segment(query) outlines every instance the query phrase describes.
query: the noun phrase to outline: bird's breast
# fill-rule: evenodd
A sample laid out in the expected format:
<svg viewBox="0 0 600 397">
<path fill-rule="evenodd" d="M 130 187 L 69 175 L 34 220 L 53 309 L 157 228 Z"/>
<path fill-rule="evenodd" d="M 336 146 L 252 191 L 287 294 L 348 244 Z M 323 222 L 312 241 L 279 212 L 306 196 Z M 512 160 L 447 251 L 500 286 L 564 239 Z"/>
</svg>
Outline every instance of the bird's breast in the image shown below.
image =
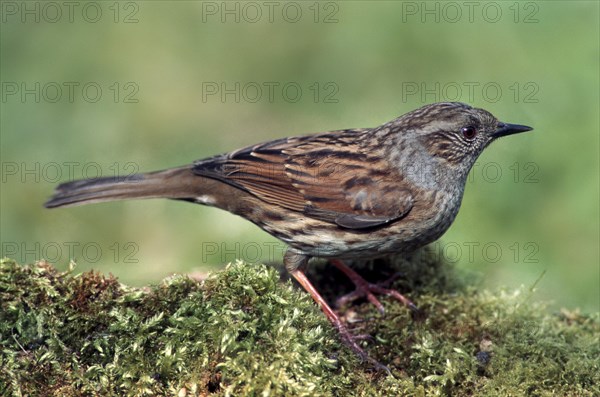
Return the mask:
<svg viewBox="0 0 600 397">
<path fill-rule="evenodd" d="M 315 257 L 360 258 L 367 258 L 412 251 L 436 240 L 449 228 L 457 214 L 462 196 L 462 191 L 450 194 L 438 191 L 423 191 L 416 196 L 413 208 L 405 217 L 386 225 L 371 229 L 359 230 L 342 228 L 337 225 L 312 218 L 299 213 L 284 210 L 277 216 L 270 215 L 262 218 L 270 220 L 267 222 L 256 222 L 260 227 L 304 254 Z"/>
</svg>

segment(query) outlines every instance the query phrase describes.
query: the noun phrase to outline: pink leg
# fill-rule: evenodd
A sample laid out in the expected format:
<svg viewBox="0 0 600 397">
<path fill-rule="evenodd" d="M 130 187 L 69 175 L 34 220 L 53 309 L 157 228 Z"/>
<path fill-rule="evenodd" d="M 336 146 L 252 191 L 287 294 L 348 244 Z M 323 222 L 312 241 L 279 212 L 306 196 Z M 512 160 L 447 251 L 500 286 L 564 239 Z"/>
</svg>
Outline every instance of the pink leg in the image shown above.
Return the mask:
<svg viewBox="0 0 600 397">
<path fill-rule="evenodd" d="M 380 301 L 376 298 L 374 294 L 379 294 L 393 297 L 401 302 L 412 310 L 417 310 L 417 308 L 412 302 L 397 291 L 392 289 L 385 288 L 381 285 L 370 283 L 363 278 L 351 268 L 346 265 L 340 260 L 336 259 L 333 259 L 329 261 L 350 278 L 350 279 L 356 286 L 356 290 L 353 292 L 338 299 L 337 304 L 343 305 L 363 296 L 367 298 L 369 302 L 376 306 L 380 313 L 384 313 L 385 311 L 383 306 Z"/>
<path fill-rule="evenodd" d="M 310 282 L 304 273 L 300 268 L 290 271 L 291 274 L 312 297 L 319 306 L 329 320 L 339 332 L 345 344 L 358 354 L 361 358 L 375 366 L 375 368 L 384 370 L 389 373 L 390 373 L 389 369 L 385 366 L 368 356 L 366 352 L 355 342 L 355 338 L 350 333 L 344 324 L 337 315 L 326 302 Z"/>
</svg>

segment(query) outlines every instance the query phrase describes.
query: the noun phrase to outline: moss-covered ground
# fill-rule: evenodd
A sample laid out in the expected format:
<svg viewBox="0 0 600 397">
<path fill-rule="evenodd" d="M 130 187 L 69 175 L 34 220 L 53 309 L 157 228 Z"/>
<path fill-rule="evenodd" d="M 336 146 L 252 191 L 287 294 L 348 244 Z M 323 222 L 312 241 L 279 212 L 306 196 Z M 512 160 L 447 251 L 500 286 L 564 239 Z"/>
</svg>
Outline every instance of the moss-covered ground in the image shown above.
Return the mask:
<svg viewBox="0 0 600 397">
<path fill-rule="evenodd" d="M 5 258 L 0 265 L 0 395 L 13 396 L 61 395 L 204 396 L 437 396 L 600 396 L 600 323 L 598 314 L 584 316 L 576 311 L 547 312 L 543 304 L 536 303 L 532 285 L 515 291 L 489 291 L 477 289 L 476 283 L 429 254 L 422 253 L 411 258 L 365 263 L 355 268 L 372 281 L 398 272 L 393 286 L 411 298 L 421 310 L 415 314 L 390 298 L 382 298 L 387 313 L 380 315 L 373 306 L 360 301 L 339 310 L 355 333 L 371 335 L 361 343 L 371 356 L 390 367 L 392 375 L 372 370 L 345 347 L 310 297 L 287 280 L 282 282 L 279 270 L 265 265 L 234 263 L 200 281 L 182 275 L 167 278 L 160 284 L 140 289 L 121 284 L 113 277 L 95 273 L 60 272 L 44 262 L 23 266 Z M 310 268 L 309 276 L 330 301 L 350 289 L 335 268 L 319 262 Z"/>
</svg>

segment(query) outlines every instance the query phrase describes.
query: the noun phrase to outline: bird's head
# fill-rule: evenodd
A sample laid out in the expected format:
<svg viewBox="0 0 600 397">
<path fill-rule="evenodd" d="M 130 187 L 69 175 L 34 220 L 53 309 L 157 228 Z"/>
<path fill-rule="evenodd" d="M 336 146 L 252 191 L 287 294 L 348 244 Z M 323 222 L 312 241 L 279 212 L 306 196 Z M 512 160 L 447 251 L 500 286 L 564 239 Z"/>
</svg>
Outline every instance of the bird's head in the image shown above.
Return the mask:
<svg viewBox="0 0 600 397">
<path fill-rule="evenodd" d="M 483 150 L 492 142 L 500 137 L 532 130 L 532 128 L 524 125 L 512 124 L 501 122 L 489 112 L 483 109 L 475 108 L 463 103 L 455 102 L 446 102 L 427 105 L 404 115 L 397 119 L 399 126 L 406 131 L 411 131 L 424 149 L 432 156 L 448 167 L 461 169 L 467 173 Z"/>
<path fill-rule="evenodd" d="M 387 145 L 387 157 L 405 177 L 426 188 L 438 188 L 449 179 L 460 179 L 464 181 L 474 163 L 485 148 L 492 142 L 500 137 L 532 130 L 532 128 L 527 126 L 502 122 L 497 119 L 488 111 L 457 102 L 442 102 L 423 106 L 373 130 L 374 134 L 382 141 L 395 140 L 395 145 Z"/>
</svg>

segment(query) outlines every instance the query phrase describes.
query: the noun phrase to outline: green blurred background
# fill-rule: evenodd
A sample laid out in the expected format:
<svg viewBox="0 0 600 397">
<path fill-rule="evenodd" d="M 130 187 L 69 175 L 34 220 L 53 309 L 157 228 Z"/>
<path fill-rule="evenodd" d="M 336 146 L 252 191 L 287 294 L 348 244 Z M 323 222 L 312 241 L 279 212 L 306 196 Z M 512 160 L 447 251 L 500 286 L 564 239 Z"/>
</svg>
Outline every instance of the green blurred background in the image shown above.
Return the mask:
<svg viewBox="0 0 600 397">
<path fill-rule="evenodd" d="M 422 105 L 441 100 L 458 100 L 488 109 L 504 121 L 532 125 L 536 131 L 500 140 L 484 153 L 472 173 L 458 219 L 437 245 L 458 266 L 481 274 L 486 287 L 533 285 L 544 271 L 536 297 L 553 301 L 555 306 L 598 311 L 600 303 L 599 244 L 599 10 L 598 1 L 508 2 L 418 2 L 369 1 L 335 2 L 173 2 L 159 1 L 72 3 L 2 1 L 1 38 L 1 152 L 2 160 L 1 233 L 2 255 L 27 263 L 44 256 L 64 270 L 71 256 L 78 261 L 77 271 L 93 269 L 117 275 L 123 282 L 139 285 L 154 282 L 174 272 L 206 271 L 239 257 L 252 261 L 281 259 L 281 244 L 247 221 L 216 209 L 166 200 L 123 202 L 48 211 L 41 207 L 58 182 L 80 177 L 162 169 L 265 140 L 333 129 L 376 126 Z"/>
</svg>

